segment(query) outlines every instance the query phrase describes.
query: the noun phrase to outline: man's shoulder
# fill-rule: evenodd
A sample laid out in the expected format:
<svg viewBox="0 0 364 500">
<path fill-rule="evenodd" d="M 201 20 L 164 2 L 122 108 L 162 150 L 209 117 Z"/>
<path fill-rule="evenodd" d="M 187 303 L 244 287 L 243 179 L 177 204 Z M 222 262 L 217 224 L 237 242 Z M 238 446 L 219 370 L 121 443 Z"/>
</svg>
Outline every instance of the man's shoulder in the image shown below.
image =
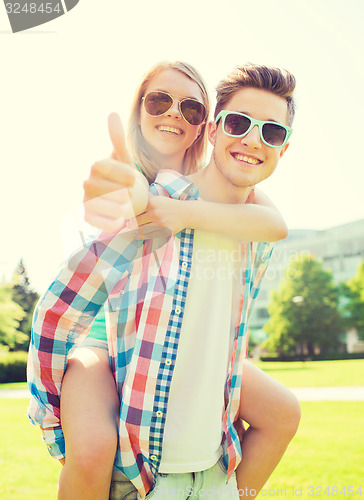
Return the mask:
<svg viewBox="0 0 364 500">
<path fill-rule="evenodd" d="M 159 172 L 154 182 L 150 187 L 150 192 L 153 194 L 163 196 L 168 196 L 177 199 L 197 199 L 198 195 L 198 191 L 196 187 L 189 178 L 174 170 L 166 169 Z"/>
</svg>

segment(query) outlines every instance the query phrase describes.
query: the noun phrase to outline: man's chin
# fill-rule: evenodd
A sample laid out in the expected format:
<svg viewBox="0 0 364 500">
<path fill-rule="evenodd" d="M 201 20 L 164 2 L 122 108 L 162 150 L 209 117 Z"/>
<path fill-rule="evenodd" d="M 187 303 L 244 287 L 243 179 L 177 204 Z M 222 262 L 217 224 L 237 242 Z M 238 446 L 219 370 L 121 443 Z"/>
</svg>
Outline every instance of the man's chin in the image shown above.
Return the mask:
<svg viewBox="0 0 364 500">
<path fill-rule="evenodd" d="M 244 177 L 237 175 L 238 176 L 233 176 L 232 175 L 230 179 L 228 179 L 231 184 L 238 188 L 243 189 L 250 189 L 254 187 L 258 182 L 261 182 L 255 179 L 247 178 L 245 175 Z"/>
</svg>

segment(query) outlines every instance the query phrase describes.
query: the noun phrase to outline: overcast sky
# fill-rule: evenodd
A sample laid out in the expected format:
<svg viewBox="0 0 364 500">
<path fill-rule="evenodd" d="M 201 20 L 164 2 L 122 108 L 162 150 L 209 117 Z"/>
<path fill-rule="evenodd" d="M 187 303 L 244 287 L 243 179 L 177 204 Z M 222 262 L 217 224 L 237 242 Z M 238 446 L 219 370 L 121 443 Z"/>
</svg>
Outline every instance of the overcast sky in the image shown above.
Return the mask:
<svg viewBox="0 0 364 500">
<path fill-rule="evenodd" d="M 236 65 L 250 61 L 285 67 L 297 77 L 297 113 L 290 147 L 272 178 L 260 185 L 281 210 L 290 228 L 309 228 L 322 229 L 364 217 L 364 198 L 363 123 L 364 39 L 362 27 L 364 4 L 361 0 L 261 0 L 257 2 L 241 0 L 207 0 L 176 2 L 164 1 L 80 0 L 79 4 L 67 14 L 49 23 L 25 32 L 12 34 L 4 7 L 0 5 L 0 48 L 2 67 L 0 102 L 1 164 L 1 234 L 0 275 L 9 278 L 19 259 L 23 257 L 34 288 L 42 292 L 52 280 L 65 257 L 67 244 L 61 230 L 69 215 L 82 202 L 82 186 L 92 162 L 110 154 L 110 144 L 107 132 L 107 114 L 117 110 L 126 122 L 133 93 L 142 74 L 159 60 L 185 60 L 198 68 L 207 82 L 212 99 L 217 82 Z"/>
</svg>

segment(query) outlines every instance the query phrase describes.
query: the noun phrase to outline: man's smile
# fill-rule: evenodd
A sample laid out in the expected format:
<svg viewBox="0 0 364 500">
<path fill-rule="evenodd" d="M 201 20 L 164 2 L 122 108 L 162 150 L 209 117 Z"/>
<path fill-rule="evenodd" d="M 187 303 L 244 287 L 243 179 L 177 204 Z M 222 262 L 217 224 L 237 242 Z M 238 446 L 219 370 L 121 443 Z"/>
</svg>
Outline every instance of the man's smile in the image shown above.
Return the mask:
<svg viewBox="0 0 364 500">
<path fill-rule="evenodd" d="M 233 158 L 241 162 L 247 163 L 250 165 L 257 165 L 262 163 L 262 161 L 252 156 L 245 154 L 244 154 L 237 152 L 230 152 L 231 156 L 233 156 Z"/>
</svg>

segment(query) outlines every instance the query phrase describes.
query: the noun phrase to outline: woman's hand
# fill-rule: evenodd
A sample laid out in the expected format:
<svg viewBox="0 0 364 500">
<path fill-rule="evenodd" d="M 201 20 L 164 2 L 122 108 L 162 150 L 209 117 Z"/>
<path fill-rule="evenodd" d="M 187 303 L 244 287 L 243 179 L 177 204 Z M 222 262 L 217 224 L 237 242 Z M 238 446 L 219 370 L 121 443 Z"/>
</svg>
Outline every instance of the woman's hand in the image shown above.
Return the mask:
<svg viewBox="0 0 364 500">
<path fill-rule="evenodd" d="M 107 232 L 113 232 L 120 229 L 126 218 L 130 218 L 146 209 L 148 193 L 148 184 L 145 178 L 133 166 L 126 145 L 123 129 L 120 118 L 116 113 L 112 113 L 109 117 L 108 121 L 109 133 L 114 150 L 111 157 L 97 162 L 92 166 L 89 178 L 84 183 L 85 221 Z"/>
<path fill-rule="evenodd" d="M 136 221 L 139 227 L 146 229 L 153 226 L 157 226 L 168 229 L 172 234 L 176 234 L 186 227 L 186 211 L 192 202 L 191 201 L 187 202 L 161 196 L 155 196 L 149 195 L 148 205 L 145 212 L 136 217 Z"/>
</svg>

